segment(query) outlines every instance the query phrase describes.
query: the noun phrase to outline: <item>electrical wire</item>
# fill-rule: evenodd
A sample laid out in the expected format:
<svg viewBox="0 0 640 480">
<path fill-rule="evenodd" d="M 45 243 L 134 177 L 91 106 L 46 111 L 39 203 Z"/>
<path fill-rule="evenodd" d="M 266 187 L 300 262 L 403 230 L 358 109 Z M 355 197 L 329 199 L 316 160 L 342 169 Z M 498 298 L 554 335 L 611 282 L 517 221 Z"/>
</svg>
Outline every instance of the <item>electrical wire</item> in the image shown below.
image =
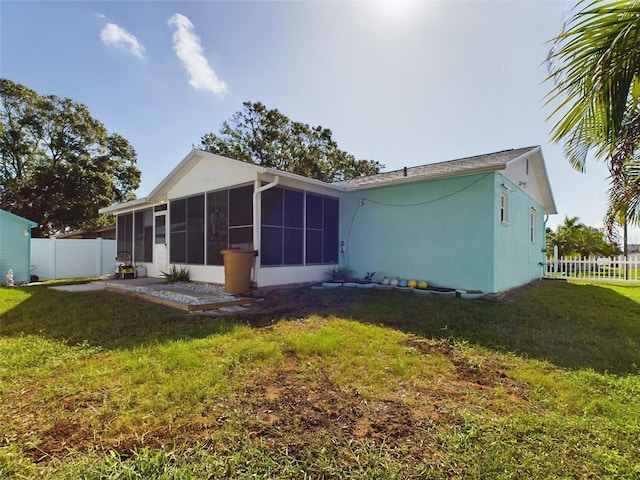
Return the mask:
<svg viewBox="0 0 640 480">
<path fill-rule="evenodd" d="M 343 258 L 344 266 L 348 266 L 348 260 L 349 262 L 348 254 L 348 250 L 350 246 L 350 239 L 353 225 L 357 214 L 362 205 L 362 204 L 359 200 L 357 206 L 352 216 L 347 232 L 346 243 L 341 246 L 341 251 Z M 347 250 L 347 254 L 345 254 L 345 247 Z"/>
<path fill-rule="evenodd" d="M 410 207 L 430 204 L 449 198 L 462 192 L 470 188 L 481 181 L 485 178 L 494 173 L 495 172 L 489 172 L 473 182 L 456 191 L 438 198 L 423 202 L 411 204 L 391 204 L 374 200 L 367 198 L 360 199 L 350 221 L 347 231 L 346 242 L 345 246 L 340 247 L 343 258 L 344 265 L 348 265 L 349 258 L 348 257 L 348 252 L 353 225 L 355 221 L 358 212 L 364 203 L 363 201 L 385 206 L 396 207 Z M 346 248 L 347 252 L 345 255 L 345 249 Z"/>
<path fill-rule="evenodd" d="M 410 204 L 392 204 L 378 201 L 368 198 L 364 198 L 365 201 L 373 203 L 380 205 L 394 207 L 411 207 L 425 205 L 433 203 L 449 198 L 458 194 L 470 188 L 481 181 L 488 176 L 493 174 L 493 171 L 484 175 L 478 179 L 471 183 L 458 190 L 451 193 L 438 198 L 422 202 Z"/>
</svg>

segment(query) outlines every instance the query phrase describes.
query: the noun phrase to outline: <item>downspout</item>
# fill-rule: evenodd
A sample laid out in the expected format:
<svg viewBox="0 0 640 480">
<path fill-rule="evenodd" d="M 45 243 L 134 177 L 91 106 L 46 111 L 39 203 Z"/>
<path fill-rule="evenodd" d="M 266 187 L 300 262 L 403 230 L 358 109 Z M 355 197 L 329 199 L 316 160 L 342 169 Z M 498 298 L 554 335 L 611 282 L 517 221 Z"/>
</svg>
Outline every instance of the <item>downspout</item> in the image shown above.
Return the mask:
<svg viewBox="0 0 640 480">
<path fill-rule="evenodd" d="M 254 190 L 253 195 L 253 209 L 254 219 L 253 240 L 254 250 L 256 255 L 253 272 L 253 276 L 252 280 L 254 284 L 257 284 L 257 272 L 260 265 L 260 259 L 258 246 L 260 245 L 260 229 L 258 223 L 258 215 L 259 197 L 262 192 L 275 187 L 279 184 L 280 177 L 276 174 L 273 181 Z M 257 178 L 256 184 L 260 181 Z"/>
<path fill-rule="evenodd" d="M 544 218 L 543 227 L 543 248 L 541 249 L 542 253 L 542 261 L 540 262 L 541 270 L 539 280 L 546 277 L 547 271 L 547 256 L 546 233 L 547 223 L 549 219 L 549 214 L 546 214 Z"/>
</svg>

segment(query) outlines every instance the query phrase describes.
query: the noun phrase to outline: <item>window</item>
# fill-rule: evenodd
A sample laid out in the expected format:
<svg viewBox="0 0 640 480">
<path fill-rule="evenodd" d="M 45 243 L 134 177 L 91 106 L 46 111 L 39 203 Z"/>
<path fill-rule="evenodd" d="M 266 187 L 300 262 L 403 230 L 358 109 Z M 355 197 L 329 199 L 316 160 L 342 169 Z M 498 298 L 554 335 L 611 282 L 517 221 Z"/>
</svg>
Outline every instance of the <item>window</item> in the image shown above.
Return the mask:
<svg viewBox="0 0 640 480">
<path fill-rule="evenodd" d="M 116 228 L 117 230 L 117 252 L 125 251 L 131 254 L 133 249 L 133 213 L 126 213 L 128 214 L 118 215 Z"/>
<path fill-rule="evenodd" d="M 187 198 L 171 201 L 169 206 L 170 216 L 170 263 L 204 264 L 204 206 L 205 196 L 202 194 Z"/>
<path fill-rule="evenodd" d="M 281 187 L 274 187 L 261 193 L 261 242 L 260 251 L 261 263 L 266 266 L 285 265 L 326 264 L 338 263 L 339 204 L 337 199 Z M 221 250 L 232 248 L 253 251 L 253 184 L 235 188 L 216 191 L 175 200 L 169 202 L 169 262 L 175 263 L 223 265 Z M 156 243 L 166 243 L 164 216 L 156 216 Z"/>
<path fill-rule="evenodd" d="M 338 259 L 338 246 L 339 204 L 337 199 L 313 194 L 307 192 L 306 199 L 306 264 L 326 264 L 337 263 Z"/>
<path fill-rule="evenodd" d="M 261 265 L 303 265 L 304 192 L 300 191 L 285 189 L 276 187 L 264 191 L 261 195 Z"/>
<path fill-rule="evenodd" d="M 223 191 L 208 193 L 207 198 L 207 264 L 212 265 L 223 265 L 223 259 L 220 251 L 228 248 L 228 240 L 229 236 L 228 227 L 228 189 Z"/>
<path fill-rule="evenodd" d="M 169 206 L 170 218 L 169 230 L 170 238 L 170 263 L 186 263 L 186 248 L 187 224 L 186 199 L 178 199 L 170 202 Z"/>
<path fill-rule="evenodd" d="M 244 250 L 253 250 L 253 185 L 211 192 L 206 195 L 207 208 L 206 227 L 206 249 L 208 265 L 223 265 L 223 257 L 219 251 L 230 248 L 238 248 Z"/>
<path fill-rule="evenodd" d="M 199 195 L 187 198 L 187 263 L 192 264 L 204 264 L 204 225 L 205 195 Z"/>
<path fill-rule="evenodd" d="M 248 251 L 253 250 L 253 185 L 249 185 L 244 187 L 234 188 L 229 190 L 229 243 L 228 248 L 236 248 Z"/>
<path fill-rule="evenodd" d="M 117 234 L 117 252 L 128 252 L 134 261 L 139 262 L 152 262 L 153 258 L 153 209 L 147 209 L 121 215 L 118 215 L 116 224 Z"/>
<path fill-rule="evenodd" d="M 134 212 L 134 237 L 133 260 L 139 262 L 152 262 L 153 230 L 153 210 L 151 208 Z"/>
<path fill-rule="evenodd" d="M 166 244 L 166 215 L 157 215 L 155 218 L 155 244 Z"/>
<path fill-rule="evenodd" d="M 508 197 L 506 193 L 502 193 L 500 199 L 500 221 L 505 224 L 508 223 Z"/>
<path fill-rule="evenodd" d="M 535 209 L 531 207 L 530 218 L 530 240 L 532 243 L 535 242 L 536 238 L 536 229 L 537 213 Z"/>
</svg>

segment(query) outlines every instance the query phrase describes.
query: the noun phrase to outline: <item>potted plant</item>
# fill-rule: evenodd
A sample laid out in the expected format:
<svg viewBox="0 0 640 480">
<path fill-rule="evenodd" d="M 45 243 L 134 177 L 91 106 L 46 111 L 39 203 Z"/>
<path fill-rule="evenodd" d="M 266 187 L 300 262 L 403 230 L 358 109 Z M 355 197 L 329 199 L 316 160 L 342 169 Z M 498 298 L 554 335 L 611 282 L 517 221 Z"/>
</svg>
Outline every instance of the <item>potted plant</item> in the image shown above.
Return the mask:
<svg viewBox="0 0 640 480">
<path fill-rule="evenodd" d="M 372 288 L 376 285 L 373 279 L 375 272 L 368 272 L 367 270 L 367 274 L 363 277 L 362 281 L 358 282 L 357 286 L 361 288 Z"/>
</svg>

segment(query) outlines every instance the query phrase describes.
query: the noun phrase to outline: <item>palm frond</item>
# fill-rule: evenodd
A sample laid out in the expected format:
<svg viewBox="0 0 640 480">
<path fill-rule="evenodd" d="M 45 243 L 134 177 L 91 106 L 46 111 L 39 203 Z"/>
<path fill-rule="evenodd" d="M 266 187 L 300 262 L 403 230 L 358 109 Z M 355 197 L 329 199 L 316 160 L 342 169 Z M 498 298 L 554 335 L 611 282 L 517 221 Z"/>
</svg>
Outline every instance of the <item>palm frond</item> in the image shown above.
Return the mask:
<svg viewBox="0 0 640 480">
<path fill-rule="evenodd" d="M 579 2 L 577 8 L 581 9 L 568 20 L 559 34 L 552 41 L 552 47 L 547 59 L 550 74 L 546 79 L 555 85 L 546 97 L 546 104 L 559 104 L 551 113 L 550 118 L 561 117 L 552 128 L 551 139 L 555 142 L 565 142 L 565 152 L 573 167 L 583 170 L 587 151 L 595 147 L 597 155 L 603 158 L 612 153 L 628 112 L 637 108 L 640 95 L 640 3 L 636 0 Z"/>
</svg>

